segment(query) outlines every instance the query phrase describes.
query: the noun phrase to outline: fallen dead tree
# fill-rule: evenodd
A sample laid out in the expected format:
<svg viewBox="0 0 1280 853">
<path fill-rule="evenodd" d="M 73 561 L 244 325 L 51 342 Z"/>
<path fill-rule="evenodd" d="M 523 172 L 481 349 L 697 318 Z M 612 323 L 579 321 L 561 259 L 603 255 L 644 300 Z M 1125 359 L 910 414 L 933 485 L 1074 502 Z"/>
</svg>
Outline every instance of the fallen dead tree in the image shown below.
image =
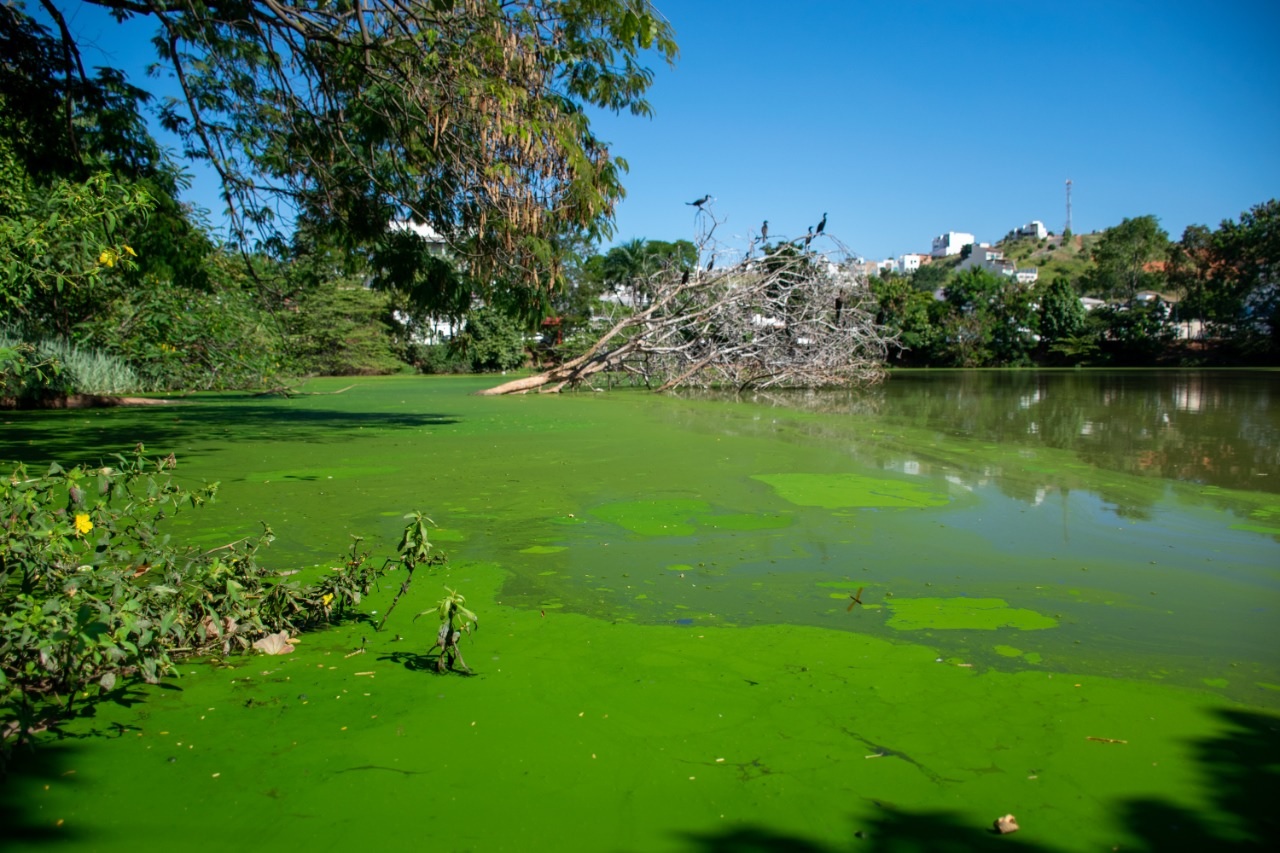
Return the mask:
<svg viewBox="0 0 1280 853">
<path fill-rule="evenodd" d="M 715 264 L 725 258 L 712 253 L 704 269 L 692 271 L 670 268 L 632 285 L 633 303 L 585 353 L 549 370 L 479 392 L 485 395 L 557 391 L 586 384 L 599 375 L 623 373 L 659 392 L 679 387 L 724 387 L 740 390 L 783 387 L 839 387 L 879 382 L 891 337 L 875 323 L 871 294 L 861 273 L 832 259 L 845 253 L 837 240 L 823 236 L 823 244 L 837 247 L 831 255 L 810 251 L 810 239 L 774 244 L 753 257 L 754 242 L 744 257 L 719 270 Z"/>
</svg>

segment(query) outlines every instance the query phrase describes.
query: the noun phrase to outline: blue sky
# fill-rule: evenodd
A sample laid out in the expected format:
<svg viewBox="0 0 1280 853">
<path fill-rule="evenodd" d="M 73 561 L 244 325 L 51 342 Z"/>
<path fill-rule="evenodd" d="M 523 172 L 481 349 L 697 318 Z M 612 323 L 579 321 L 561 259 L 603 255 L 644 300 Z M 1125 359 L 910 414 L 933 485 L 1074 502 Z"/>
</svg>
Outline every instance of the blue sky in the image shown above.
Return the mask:
<svg viewBox="0 0 1280 853">
<path fill-rule="evenodd" d="M 1280 193 L 1280 2 L 1074 2 L 1070 3 L 794 2 L 658 0 L 657 5 L 675 27 L 682 54 L 675 70 L 659 70 L 651 94 L 655 119 L 601 116 L 596 128 L 631 165 L 627 198 L 618 210 L 618 239 L 692 237 L 692 216 L 683 203 L 712 192 L 723 224 L 717 234 L 744 236 L 768 218 L 772 234 L 799 234 L 829 211 L 828 229 L 858 253 L 873 258 L 929 249 L 932 236 L 953 229 L 993 242 L 1018 225 L 1036 218 L 1056 232 L 1065 224 L 1064 180 L 1071 179 L 1075 231 L 1101 230 L 1132 216 L 1154 214 L 1175 239 L 1189 223 L 1214 225 Z"/>
<path fill-rule="evenodd" d="M 595 114 L 597 133 L 631 164 L 614 240 L 693 238 L 692 199 L 712 193 L 724 240 L 743 243 L 768 218 L 773 235 L 799 235 L 828 211 L 828 230 L 861 255 L 873 258 L 929 249 L 931 236 L 950 230 L 971 232 L 981 241 L 995 241 L 1012 228 L 1036 218 L 1058 232 L 1065 222 L 1064 180 L 1073 179 L 1073 226 L 1077 232 L 1100 230 L 1133 216 L 1154 214 L 1175 239 L 1189 223 L 1214 225 L 1280 193 L 1280 2 L 1113 1 L 1060 4 L 1000 2 L 759 2 L 755 0 L 655 0 L 675 28 L 682 55 L 674 68 L 658 67 L 650 96 L 654 118 Z M 89 64 L 109 62 L 137 73 L 153 56 L 143 25 L 120 29 L 96 8 L 61 4 L 75 28 L 98 48 L 85 53 Z M 212 180 L 198 176 L 191 199 L 215 212 L 221 209 Z"/>
</svg>

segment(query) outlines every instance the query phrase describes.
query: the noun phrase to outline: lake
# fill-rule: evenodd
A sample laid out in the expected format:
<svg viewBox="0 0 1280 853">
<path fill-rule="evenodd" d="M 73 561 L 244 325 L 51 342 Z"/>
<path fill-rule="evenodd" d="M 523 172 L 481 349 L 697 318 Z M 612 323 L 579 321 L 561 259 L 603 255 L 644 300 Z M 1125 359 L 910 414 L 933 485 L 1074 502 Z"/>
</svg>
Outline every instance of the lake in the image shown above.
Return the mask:
<svg viewBox="0 0 1280 853">
<path fill-rule="evenodd" d="M 323 573 L 358 534 L 388 557 L 410 510 L 425 511 L 451 564 L 436 577 L 421 577 L 381 634 L 360 621 L 303 637 L 295 655 L 183 664 L 181 676 L 125 705 L 103 704 L 16 765 L 0 796 L 8 849 L 157 849 L 175 844 L 453 850 L 971 850 L 1012 842 L 1038 850 L 1197 849 L 1275 838 L 1272 802 L 1280 753 L 1280 373 L 1272 371 L 916 371 L 866 391 L 656 397 L 636 390 L 490 399 L 471 396 L 491 379 L 406 377 L 312 381 L 313 396 L 198 395 L 171 407 L 5 414 L 0 459 L 94 463 L 141 441 L 156 455 L 176 453 L 184 482 L 221 481 L 218 503 L 170 524 L 176 540 L 211 548 L 270 525 L 278 536 L 267 563 Z M 464 592 L 482 627 L 461 648 L 476 677 L 438 676 L 422 668 L 435 619 L 412 620 L 448 587 Z M 992 820 L 1012 812 L 1023 828 L 1013 840 L 991 834 Z M 385 610 L 393 587 L 368 602 Z"/>
</svg>

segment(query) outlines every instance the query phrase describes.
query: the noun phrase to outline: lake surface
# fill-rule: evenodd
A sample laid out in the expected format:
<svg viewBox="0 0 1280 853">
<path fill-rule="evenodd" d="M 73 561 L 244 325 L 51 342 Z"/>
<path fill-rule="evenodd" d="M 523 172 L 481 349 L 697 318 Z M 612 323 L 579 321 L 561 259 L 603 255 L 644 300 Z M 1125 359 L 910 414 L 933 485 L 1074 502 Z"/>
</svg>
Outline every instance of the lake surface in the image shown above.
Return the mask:
<svg viewBox="0 0 1280 853">
<path fill-rule="evenodd" d="M 381 635 L 360 623 L 305 637 L 293 656 L 184 665 L 182 678 L 128 707 L 106 704 L 20 765 L 0 795 L 0 820 L 16 828 L 13 850 L 62 840 L 101 849 L 152 849 L 195 834 L 207 843 L 463 850 L 729 850 L 807 844 L 818 850 L 984 849 L 995 816 L 1016 813 L 1022 846 L 1045 850 L 1190 849 L 1269 838 L 1280 741 L 1280 372 L 919 371 L 865 392 L 656 397 L 637 391 L 492 399 L 470 396 L 485 380 L 407 377 L 361 380 L 345 393 L 281 399 L 206 394 L 169 408 L 6 414 L 0 459 L 92 463 L 142 441 L 157 454 L 177 453 L 182 478 L 222 481 L 219 503 L 173 523 L 174 538 L 209 548 L 270 524 L 279 536 L 267 560 L 319 573 L 359 534 L 388 555 L 410 509 L 427 512 L 452 563 L 439 578 L 421 578 Z M 462 649 L 478 677 L 436 677 L 419 668 L 434 627 L 410 620 L 451 586 L 462 591 L 483 627 Z M 351 381 L 322 380 L 307 389 L 331 393 Z M 366 637 L 370 654 L 346 657 Z"/>
</svg>

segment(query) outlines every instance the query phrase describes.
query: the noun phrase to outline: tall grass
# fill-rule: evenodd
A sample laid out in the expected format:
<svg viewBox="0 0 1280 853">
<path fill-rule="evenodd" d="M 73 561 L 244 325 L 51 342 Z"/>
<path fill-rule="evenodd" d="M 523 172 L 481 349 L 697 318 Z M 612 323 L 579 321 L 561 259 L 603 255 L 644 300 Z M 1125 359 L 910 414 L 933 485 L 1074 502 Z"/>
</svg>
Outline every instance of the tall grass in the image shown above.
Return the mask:
<svg viewBox="0 0 1280 853">
<path fill-rule="evenodd" d="M 81 347 L 62 339 L 46 339 L 27 343 L 12 329 L 0 328 L 0 350 L 8 350 L 12 355 L 3 368 L 5 394 L 21 398 L 73 393 L 110 395 L 141 391 L 144 384 L 129 364 L 117 356 L 90 347 Z M 15 359 L 25 359 L 28 365 L 43 365 L 41 370 L 27 370 Z"/>
</svg>

